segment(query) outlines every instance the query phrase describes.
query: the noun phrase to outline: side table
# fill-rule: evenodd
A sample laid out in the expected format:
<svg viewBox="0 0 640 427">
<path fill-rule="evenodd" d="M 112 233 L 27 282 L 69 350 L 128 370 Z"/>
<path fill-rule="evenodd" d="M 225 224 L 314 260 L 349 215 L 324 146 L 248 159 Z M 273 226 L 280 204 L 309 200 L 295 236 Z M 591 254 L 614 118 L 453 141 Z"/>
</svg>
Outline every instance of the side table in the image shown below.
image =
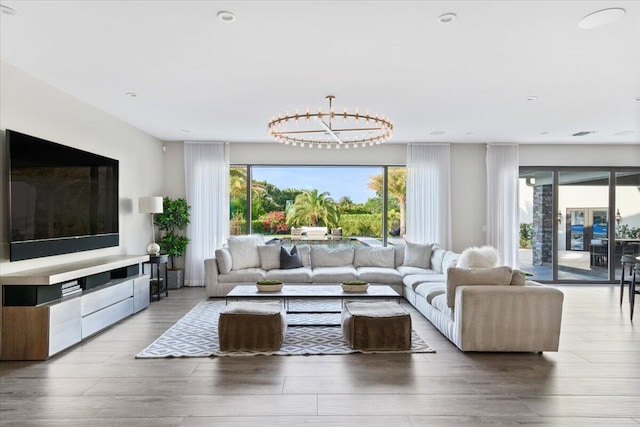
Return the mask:
<svg viewBox="0 0 640 427">
<path fill-rule="evenodd" d="M 168 271 L 168 255 L 149 255 L 149 261 L 143 263 L 150 265 L 150 300 L 153 301 L 156 297 L 158 302 L 161 298 L 161 293 L 165 291 L 165 297 L 168 297 L 168 287 L 167 283 Z M 161 264 L 164 264 L 164 279 L 160 274 Z M 156 291 L 154 295 L 154 290 Z"/>
</svg>

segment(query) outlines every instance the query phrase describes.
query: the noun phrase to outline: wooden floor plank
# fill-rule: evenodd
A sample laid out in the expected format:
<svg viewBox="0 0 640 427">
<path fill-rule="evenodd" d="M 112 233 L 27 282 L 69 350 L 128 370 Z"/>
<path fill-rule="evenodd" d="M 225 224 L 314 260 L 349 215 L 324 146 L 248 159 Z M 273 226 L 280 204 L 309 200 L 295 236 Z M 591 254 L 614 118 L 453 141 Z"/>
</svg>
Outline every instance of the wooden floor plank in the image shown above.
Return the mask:
<svg viewBox="0 0 640 427">
<path fill-rule="evenodd" d="M 300 426 L 369 426 L 510 425 L 524 423 L 536 425 L 640 425 L 640 330 L 629 322 L 628 303 L 620 307 L 616 286 L 559 286 L 565 293 L 560 351 L 556 353 L 461 353 L 422 316 L 405 303 L 411 312 L 415 331 L 436 350 L 436 354 L 399 354 L 198 358 L 139 360 L 133 357 L 206 296 L 202 288 L 184 288 L 172 291 L 169 297 L 66 352 L 45 362 L 0 362 L 0 425 L 83 426 Z"/>
</svg>

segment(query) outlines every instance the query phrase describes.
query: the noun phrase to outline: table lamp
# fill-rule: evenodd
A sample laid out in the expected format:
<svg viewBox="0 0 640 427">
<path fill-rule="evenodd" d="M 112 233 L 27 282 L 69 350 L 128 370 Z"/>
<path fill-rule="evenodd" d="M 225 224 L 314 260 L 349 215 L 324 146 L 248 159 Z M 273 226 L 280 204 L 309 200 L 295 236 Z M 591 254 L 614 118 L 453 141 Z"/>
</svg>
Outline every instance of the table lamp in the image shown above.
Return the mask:
<svg viewBox="0 0 640 427">
<path fill-rule="evenodd" d="M 147 213 L 151 214 L 152 236 L 152 241 L 147 247 L 147 254 L 158 256 L 160 252 L 160 247 L 155 241 L 154 218 L 154 214 L 163 212 L 163 197 L 139 197 L 139 213 Z"/>
</svg>

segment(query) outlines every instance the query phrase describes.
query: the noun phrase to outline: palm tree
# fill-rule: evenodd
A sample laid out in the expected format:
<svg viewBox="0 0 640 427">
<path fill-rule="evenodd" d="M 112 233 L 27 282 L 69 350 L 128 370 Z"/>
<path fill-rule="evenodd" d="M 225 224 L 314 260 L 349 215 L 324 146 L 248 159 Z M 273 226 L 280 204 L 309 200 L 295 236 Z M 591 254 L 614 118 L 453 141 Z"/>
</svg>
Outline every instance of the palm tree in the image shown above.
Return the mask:
<svg viewBox="0 0 640 427">
<path fill-rule="evenodd" d="M 338 214 L 336 206 L 332 198 L 330 198 L 328 192 L 319 193 L 317 189 L 311 190 L 303 190 L 303 192 L 296 196 L 293 208 L 294 212 L 289 219 L 289 224 L 295 226 L 306 225 L 317 226 L 320 221 L 328 227 L 334 227 L 338 225 Z"/>
<path fill-rule="evenodd" d="M 406 232 L 406 221 L 405 217 L 406 201 L 406 168 L 388 168 L 387 185 L 387 193 L 397 199 L 400 216 L 400 236 L 404 235 Z M 379 193 L 382 193 L 383 178 L 382 174 L 371 176 L 368 185 L 369 188 Z"/>
</svg>

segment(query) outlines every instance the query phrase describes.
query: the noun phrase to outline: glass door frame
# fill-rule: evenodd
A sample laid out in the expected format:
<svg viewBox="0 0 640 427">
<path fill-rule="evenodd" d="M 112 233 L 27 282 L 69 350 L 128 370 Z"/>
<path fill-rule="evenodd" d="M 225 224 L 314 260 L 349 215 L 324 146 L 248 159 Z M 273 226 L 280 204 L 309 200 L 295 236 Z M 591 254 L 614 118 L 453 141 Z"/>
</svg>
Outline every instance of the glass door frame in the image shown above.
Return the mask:
<svg viewBox="0 0 640 427">
<path fill-rule="evenodd" d="M 555 167 L 543 166 L 519 166 L 519 173 L 528 172 L 551 172 L 553 184 L 552 195 L 552 212 L 559 212 L 559 176 L 561 172 L 606 172 L 608 175 L 608 204 L 607 213 L 610 223 L 613 218 L 615 218 L 616 206 L 615 194 L 616 190 L 616 173 L 621 172 L 634 172 L 638 171 L 638 167 L 582 167 L 578 166 L 574 167 L 570 166 Z M 608 269 L 608 280 L 567 280 L 558 278 L 559 261 L 558 256 L 559 252 L 558 243 L 558 227 L 553 227 L 552 232 L 552 280 L 543 280 L 533 279 L 543 283 L 574 284 L 581 284 L 585 283 L 594 284 L 608 284 L 619 283 L 615 276 L 615 244 L 609 244 L 607 249 Z M 607 237 L 609 242 L 615 242 L 615 227 L 609 226 L 607 229 Z"/>
</svg>

